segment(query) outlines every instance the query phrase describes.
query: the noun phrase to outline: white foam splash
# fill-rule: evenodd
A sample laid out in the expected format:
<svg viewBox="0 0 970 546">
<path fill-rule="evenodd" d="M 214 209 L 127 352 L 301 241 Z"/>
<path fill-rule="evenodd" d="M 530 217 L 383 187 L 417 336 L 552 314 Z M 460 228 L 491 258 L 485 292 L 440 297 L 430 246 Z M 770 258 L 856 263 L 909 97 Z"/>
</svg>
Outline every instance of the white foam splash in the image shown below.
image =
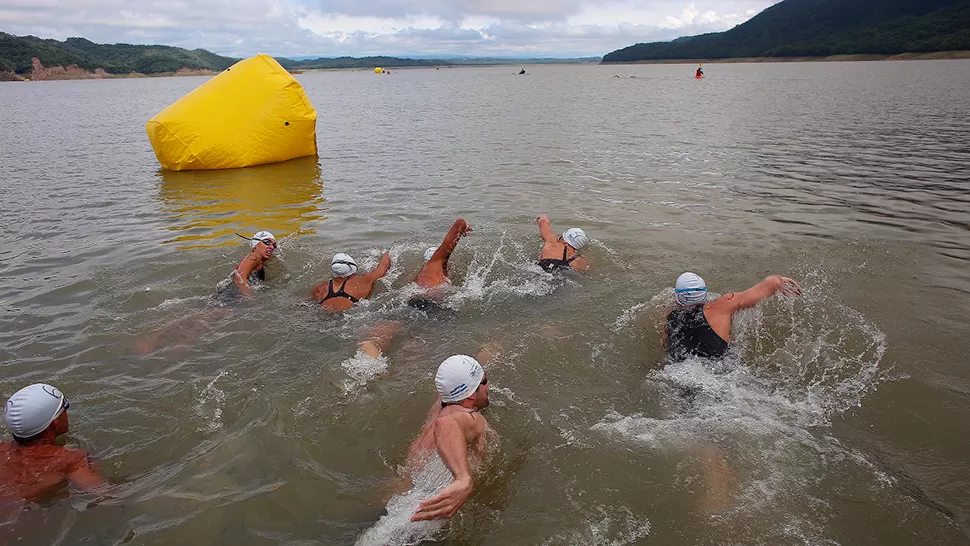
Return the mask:
<svg viewBox="0 0 970 546">
<path fill-rule="evenodd" d="M 343 384 L 345 394 L 355 393 L 365 386 L 376 376 L 387 372 L 388 368 L 389 362 L 386 356 L 382 354 L 376 359 L 368 356 L 358 350 L 355 355 L 341 363 L 341 367 L 347 373 L 348 377 Z"/>
<path fill-rule="evenodd" d="M 431 457 L 425 466 L 412 477 L 413 488 L 402 494 L 394 495 L 387 504 L 385 514 L 370 528 L 361 535 L 356 542 L 356 546 L 411 546 L 425 541 L 441 539 L 446 520 L 411 522 L 410 519 L 417 509 L 420 503 L 434 496 L 452 482 L 452 474 L 436 454 Z"/>
<path fill-rule="evenodd" d="M 197 398 L 195 409 L 198 415 L 202 418 L 206 420 L 205 426 L 199 429 L 200 432 L 210 433 L 222 428 L 223 424 L 221 418 L 226 396 L 224 391 L 215 386 L 216 382 L 223 377 L 228 376 L 228 371 L 223 370 L 204 387 Z M 211 419 L 207 406 L 214 406 L 211 411 Z"/>
<path fill-rule="evenodd" d="M 176 298 L 170 298 L 165 300 L 150 310 L 164 310 L 170 307 L 198 301 L 207 301 L 209 297 L 207 296 L 190 296 L 192 297 Z"/>
<path fill-rule="evenodd" d="M 586 529 L 557 535 L 542 542 L 543 546 L 563 545 L 615 546 L 624 546 L 631 545 L 650 534 L 651 525 L 648 519 L 636 516 L 625 507 L 607 509 L 599 508 L 600 519 L 588 521 Z"/>
<path fill-rule="evenodd" d="M 446 300 L 449 306 L 459 308 L 466 303 L 474 301 L 483 301 L 487 304 L 491 304 L 525 296 L 541 297 L 549 294 L 565 283 L 576 283 L 565 276 L 546 273 L 535 262 L 536 254 L 528 254 L 524 247 L 503 233 L 498 246 L 494 247 L 491 253 L 477 252 L 469 267 L 464 280 Z"/>
</svg>

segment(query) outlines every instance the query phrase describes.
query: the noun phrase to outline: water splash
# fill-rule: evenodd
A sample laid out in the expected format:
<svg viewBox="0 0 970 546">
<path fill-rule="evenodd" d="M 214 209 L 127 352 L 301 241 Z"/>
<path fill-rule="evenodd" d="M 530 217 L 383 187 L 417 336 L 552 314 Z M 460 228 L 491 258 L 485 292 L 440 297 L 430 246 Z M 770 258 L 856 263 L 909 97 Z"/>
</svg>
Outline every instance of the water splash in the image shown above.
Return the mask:
<svg viewBox="0 0 970 546">
<path fill-rule="evenodd" d="M 809 278 L 803 298 L 776 297 L 735 316 L 731 355 L 722 360 L 688 359 L 648 372 L 644 387 L 658 395 L 663 409 L 659 415 L 609 413 L 590 428 L 593 432 L 662 452 L 674 451 L 676 456 L 696 459 L 699 449 L 714 449 L 742 478 L 732 493 L 734 506 L 725 508 L 737 526 L 739 521 L 785 519 L 766 532 L 765 537 L 813 537 L 809 542 L 823 540 L 825 518 L 824 501 L 806 493 L 834 475 L 867 475 L 874 492 L 888 485 L 884 475 L 861 454 L 824 433 L 833 418 L 861 404 L 882 382 L 893 379 L 891 371 L 880 366 L 886 347 L 885 335 L 860 313 L 839 301 L 830 290 Z M 667 290 L 645 303 L 636 305 L 616 319 L 618 327 L 629 323 L 632 316 L 646 308 L 659 314 L 670 296 Z M 685 487 L 692 479 L 687 464 L 676 479 Z M 796 519 L 791 514 L 812 514 Z"/>
<path fill-rule="evenodd" d="M 430 540 L 438 540 L 443 538 L 446 520 L 411 522 L 410 519 L 417 509 L 420 503 L 432 497 L 449 485 L 453 479 L 450 472 L 439 457 L 436 455 L 431 457 L 424 467 L 412 476 L 413 487 L 405 493 L 394 495 L 387 504 L 386 513 L 356 541 L 356 546 L 411 546 Z"/>
<path fill-rule="evenodd" d="M 641 539 L 649 535 L 651 527 L 649 520 L 645 518 L 636 516 L 626 507 L 610 508 L 598 507 L 599 518 L 586 523 L 587 527 L 582 530 L 559 534 L 542 542 L 542 546 L 567 545 L 613 546 L 625 546 L 635 544 Z"/>
<path fill-rule="evenodd" d="M 225 392 L 215 386 L 216 382 L 220 379 L 228 375 L 229 371 L 223 370 L 215 377 L 209 381 L 199 394 L 197 398 L 195 408 L 196 412 L 205 422 L 204 426 L 198 428 L 199 432 L 210 433 L 222 428 L 223 424 L 221 420 L 223 408 L 226 397 Z"/>
<path fill-rule="evenodd" d="M 388 368 L 389 362 L 386 356 L 382 354 L 376 359 L 368 356 L 359 351 L 355 355 L 341 363 L 342 369 L 346 372 L 348 376 L 343 383 L 343 389 L 345 395 L 356 393 L 370 382 L 374 377 L 387 372 Z"/>
</svg>

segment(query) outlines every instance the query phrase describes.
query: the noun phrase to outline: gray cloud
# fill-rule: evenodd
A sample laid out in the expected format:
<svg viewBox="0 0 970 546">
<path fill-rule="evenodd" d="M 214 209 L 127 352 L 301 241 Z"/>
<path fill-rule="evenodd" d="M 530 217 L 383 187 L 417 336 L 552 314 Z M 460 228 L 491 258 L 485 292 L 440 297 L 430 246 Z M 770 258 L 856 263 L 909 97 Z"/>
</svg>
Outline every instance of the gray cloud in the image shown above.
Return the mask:
<svg viewBox="0 0 970 546">
<path fill-rule="evenodd" d="M 0 0 L 0 31 L 61 39 L 77 35 L 101 43 L 154 43 L 190 48 L 204 48 L 217 53 L 242 57 L 262 52 L 282 56 L 394 55 L 423 56 L 475 55 L 486 56 L 597 56 L 637 42 L 662 40 L 730 28 L 771 4 L 773 0 L 691 1 L 660 0 L 646 3 L 633 0 L 381 0 L 364 2 L 357 0 L 147 0 Z"/>
<path fill-rule="evenodd" d="M 354 0 L 321 0 L 316 5 L 322 13 L 338 13 L 357 16 L 372 16 L 399 17 L 425 15 L 436 16 L 449 21 L 460 21 L 469 16 L 481 16 L 531 23 L 562 20 L 566 17 L 579 12 L 583 6 L 596 3 L 590 0 L 500 0 L 377 0 L 373 2 L 361 2 Z"/>
</svg>

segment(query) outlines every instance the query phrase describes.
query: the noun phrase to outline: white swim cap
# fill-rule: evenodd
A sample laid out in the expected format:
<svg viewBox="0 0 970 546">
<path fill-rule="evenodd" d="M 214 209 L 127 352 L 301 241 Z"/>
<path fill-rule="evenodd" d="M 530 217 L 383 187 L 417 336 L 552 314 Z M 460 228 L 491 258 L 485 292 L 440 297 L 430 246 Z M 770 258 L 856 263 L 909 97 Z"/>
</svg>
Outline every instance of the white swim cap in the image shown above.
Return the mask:
<svg viewBox="0 0 970 546">
<path fill-rule="evenodd" d="M 448 403 L 461 401 L 469 397 L 476 392 L 484 376 L 484 370 L 477 360 L 467 355 L 455 355 L 446 359 L 440 364 L 435 376 L 435 384 L 438 392 L 442 398 L 442 402 Z"/>
<path fill-rule="evenodd" d="M 675 294 L 677 301 L 680 305 L 692 305 L 705 302 L 707 298 L 707 290 L 705 282 L 701 277 L 691 272 L 685 272 L 677 278 L 675 286 Z"/>
<path fill-rule="evenodd" d="M 431 247 L 425 250 L 424 257 L 425 262 L 430 261 L 436 251 L 437 251 L 438 247 Z"/>
<path fill-rule="evenodd" d="M 562 233 L 562 239 L 576 250 L 580 249 L 588 243 L 588 238 L 583 230 L 579 228 L 570 228 Z"/>
<path fill-rule="evenodd" d="M 7 402 L 5 409 L 5 421 L 14 436 L 21 438 L 30 438 L 44 432 L 53 421 L 61 414 L 65 404 L 65 397 L 59 390 L 48 384 L 38 383 L 23 388 L 15 393 Z"/>
<path fill-rule="evenodd" d="M 343 253 L 339 253 L 333 256 L 331 263 L 331 268 L 332 272 L 335 277 L 347 277 L 356 273 L 358 269 L 357 263 L 355 261 L 351 256 Z"/>
<path fill-rule="evenodd" d="M 267 231 L 260 231 L 255 233 L 250 241 L 251 249 L 256 247 L 258 243 L 265 239 L 271 239 L 276 242 L 275 236 L 271 232 Z"/>
</svg>

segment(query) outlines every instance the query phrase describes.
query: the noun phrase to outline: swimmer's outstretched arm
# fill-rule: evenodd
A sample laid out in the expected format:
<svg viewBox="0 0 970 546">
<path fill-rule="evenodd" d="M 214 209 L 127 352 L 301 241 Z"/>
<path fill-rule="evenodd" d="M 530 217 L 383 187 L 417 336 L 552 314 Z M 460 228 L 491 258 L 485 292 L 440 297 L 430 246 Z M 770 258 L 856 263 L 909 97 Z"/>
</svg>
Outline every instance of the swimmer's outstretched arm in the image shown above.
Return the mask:
<svg viewBox="0 0 970 546">
<path fill-rule="evenodd" d="M 440 260 L 447 261 L 455 249 L 461 237 L 472 230 L 463 218 L 458 218 L 455 222 L 446 235 L 441 244 L 433 255 L 430 261 Z"/>
<path fill-rule="evenodd" d="M 453 475 L 454 481 L 439 494 L 421 503 L 410 521 L 417 521 L 452 517 L 473 492 L 473 480 L 468 459 L 467 437 L 463 428 L 452 415 L 437 418 L 434 423 L 435 443 L 439 456 Z"/>
<path fill-rule="evenodd" d="M 715 301 L 716 305 L 724 299 L 724 303 L 732 312 L 752 307 L 764 299 L 779 292 L 784 294 L 801 295 L 801 287 L 793 279 L 777 275 L 770 275 L 758 284 L 742 292 L 729 294 Z"/>
<path fill-rule="evenodd" d="M 547 243 L 554 243 L 558 241 L 558 239 L 552 231 L 550 222 L 547 216 L 542 215 L 542 216 L 537 217 L 537 222 L 539 229 L 541 238 Z"/>
<path fill-rule="evenodd" d="M 389 252 L 384 252 L 381 261 L 375 269 L 365 274 L 364 276 L 368 281 L 373 282 L 385 276 L 389 270 L 391 263 Z"/>
</svg>

